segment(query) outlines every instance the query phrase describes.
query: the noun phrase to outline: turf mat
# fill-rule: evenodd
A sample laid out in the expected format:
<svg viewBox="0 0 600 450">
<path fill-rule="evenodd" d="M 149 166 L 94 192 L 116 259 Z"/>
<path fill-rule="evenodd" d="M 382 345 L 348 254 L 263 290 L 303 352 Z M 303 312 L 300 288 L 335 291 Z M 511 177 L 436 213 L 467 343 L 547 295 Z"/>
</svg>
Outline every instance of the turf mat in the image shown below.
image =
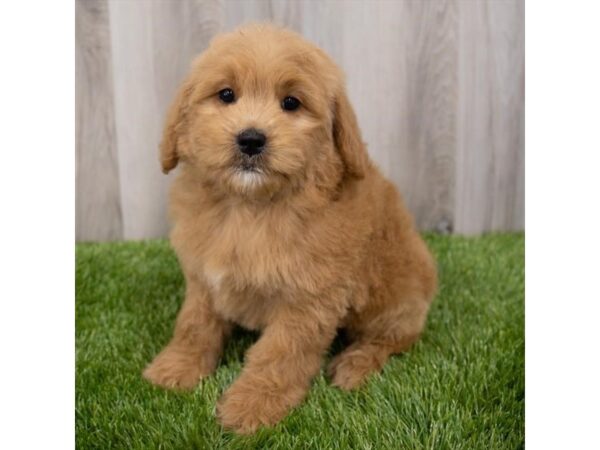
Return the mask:
<svg viewBox="0 0 600 450">
<path fill-rule="evenodd" d="M 441 284 L 422 339 L 409 353 L 392 357 L 381 374 L 373 376 L 364 387 L 350 394 L 331 387 L 322 372 L 316 379 L 306 401 L 274 428 L 262 429 L 253 436 L 239 436 L 221 429 L 214 416 L 215 401 L 240 372 L 245 351 L 258 335 L 238 330 L 230 339 L 216 374 L 189 393 L 169 392 L 153 387 L 140 377 L 142 369 L 168 341 L 185 288 L 176 257 L 166 241 L 102 243 L 80 243 L 76 249 L 76 448 L 121 449 L 251 449 L 515 449 L 524 447 L 524 234 L 493 234 L 475 238 L 429 234 L 425 237 L 438 262 Z"/>
</svg>

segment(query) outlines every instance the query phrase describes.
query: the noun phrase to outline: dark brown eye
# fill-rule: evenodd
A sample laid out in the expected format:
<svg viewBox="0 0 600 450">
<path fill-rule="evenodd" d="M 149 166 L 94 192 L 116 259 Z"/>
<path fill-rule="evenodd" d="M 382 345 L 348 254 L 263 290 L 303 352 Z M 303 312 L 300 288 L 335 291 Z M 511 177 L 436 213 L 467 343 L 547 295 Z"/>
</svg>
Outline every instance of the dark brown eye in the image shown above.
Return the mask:
<svg viewBox="0 0 600 450">
<path fill-rule="evenodd" d="M 225 103 L 231 103 L 235 101 L 235 95 L 232 89 L 228 88 L 226 88 L 219 91 L 219 98 Z"/>
<path fill-rule="evenodd" d="M 300 102 L 297 98 L 290 96 L 283 98 L 282 104 L 282 108 L 287 111 L 292 111 L 298 109 L 301 103 Z"/>
</svg>

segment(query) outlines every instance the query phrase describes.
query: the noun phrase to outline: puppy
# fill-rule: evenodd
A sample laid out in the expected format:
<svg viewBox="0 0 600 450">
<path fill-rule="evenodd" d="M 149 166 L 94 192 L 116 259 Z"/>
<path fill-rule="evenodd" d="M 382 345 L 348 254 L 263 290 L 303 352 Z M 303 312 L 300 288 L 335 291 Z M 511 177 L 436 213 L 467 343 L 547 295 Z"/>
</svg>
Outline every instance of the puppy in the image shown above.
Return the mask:
<svg viewBox="0 0 600 450">
<path fill-rule="evenodd" d="M 168 388 L 190 389 L 215 370 L 233 324 L 261 332 L 261 338 L 247 351 L 243 371 L 218 402 L 217 415 L 222 425 L 241 433 L 251 433 L 263 425 L 274 425 L 303 400 L 339 327 L 345 329 L 352 343 L 331 361 L 327 370 L 333 384 L 347 390 L 360 386 L 370 374 L 380 370 L 391 354 L 405 351 L 420 337 L 436 287 L 436 271 L 434 262 L 395 189 L 369 159 L 339 69 L 325 53 L 292 32 L 269 25 L 254 25 L 217 37 L 195 63 L 169 111 L 161 147 L 161 163 L 165 174 L 180 163 L 180 172 L 171 189 L 170 210 L 173 223 L 171 238 L 186 280 L 186 297 L 177 319 L 172 340 L 145 370 L 144 376 L 154 384 Z"/>
</svg>

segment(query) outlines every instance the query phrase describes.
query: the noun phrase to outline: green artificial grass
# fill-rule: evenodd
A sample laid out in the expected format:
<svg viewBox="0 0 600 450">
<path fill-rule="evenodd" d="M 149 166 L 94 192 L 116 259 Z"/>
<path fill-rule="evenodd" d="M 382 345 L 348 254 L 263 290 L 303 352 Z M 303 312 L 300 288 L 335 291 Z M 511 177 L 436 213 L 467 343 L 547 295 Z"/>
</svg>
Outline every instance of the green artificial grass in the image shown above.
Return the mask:
<svg viewBox="0 0 600 450">
<path fill-rule="evenodd" d="M 223 430 L 215 420 L 215 401 L 240 372 L 245 351 L 258 335 L 238 330 L 230 340 L 217 372 L 191 393 L 171 392 L 155 388 L 141 378 L 142 369 L 168 341 L 184 291 L 183 279 L 175 256 L 166 241 L 83 244 L 76 245 L 76 448 L 121 449 L 214 449 L 225 448 L 312 449 L 515 449 L 524 447 L 524 236 L 518 233 L 469 238 L 431 235 L 425 236 L 438 261 L 441 288 L 432 308 L 423 338 L 409 353 L 392 357 L 381 374 L 373 376 L 365 387 L 349 394 L 331 386 L 323 373 L 316 378 L 306 401 L 274 428 L 262 429 L 253 436 L 239 436 Z M 339 351 L 339 340 L 333 348 Z"/>
</svg>

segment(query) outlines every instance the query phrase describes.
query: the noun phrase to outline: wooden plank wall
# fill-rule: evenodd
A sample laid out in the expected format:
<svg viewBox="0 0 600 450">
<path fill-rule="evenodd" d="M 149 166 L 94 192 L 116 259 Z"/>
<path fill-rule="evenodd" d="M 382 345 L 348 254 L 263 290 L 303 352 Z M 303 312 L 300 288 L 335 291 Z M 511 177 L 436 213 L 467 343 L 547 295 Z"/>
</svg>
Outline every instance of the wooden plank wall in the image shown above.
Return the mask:
<svg viewBox="0 0 600 450">
<path fill-rule="evenodd" d="M 76 1 L 76 235 L 77 239 L 111 240 L 123 238 L 122 216 L 118 167 L 111 51 L 108 9 L 107 3 L 102 1 Z"/>
<path fill-rule="evenodd" d="M 158 163 L 157 148 L 165 112 L 193 57 L 202 51 L 216 33 L 233 29 L 243 22 L 270 20 L 294 29 L 326 50 L 346 71 L 349 93 L 371 154 L 386 175 L 396 183 L 422 229 L 471 234 L 500 230 L 522 230 L 524 226 L 524 9 L 523 0 L 183 0 L 76 0 L 76 78 L 77 188 L 76 211 L 78 240 L 142 239 L 167 235 L 166 194 L 171 177 L 162 175 Z"/>
</svg>

